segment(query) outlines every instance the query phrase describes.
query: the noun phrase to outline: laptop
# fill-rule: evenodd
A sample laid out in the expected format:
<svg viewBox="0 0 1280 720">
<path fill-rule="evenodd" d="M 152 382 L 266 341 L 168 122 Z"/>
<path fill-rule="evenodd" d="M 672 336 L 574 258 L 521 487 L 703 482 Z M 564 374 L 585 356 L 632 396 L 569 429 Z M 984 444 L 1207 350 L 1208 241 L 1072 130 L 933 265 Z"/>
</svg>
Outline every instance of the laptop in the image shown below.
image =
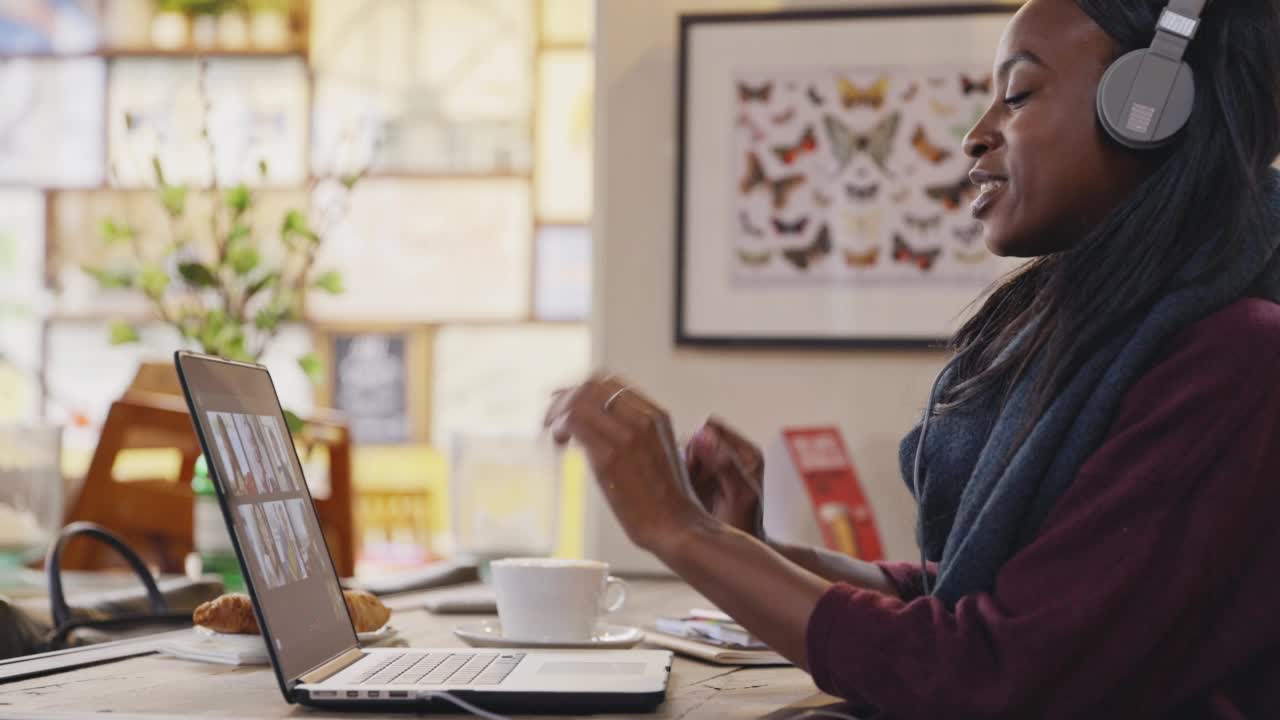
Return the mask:
<svg viewBox="0 0 1280 720">
<path fill-rule="evenodd" d="M 620 713 L 651 711 L 664 701 L 672 654 L 664 650 L 604 650 L 572 651 L 435 648 L 364 649 L 360 648 L 270 374 L 264 367 L 179 350 L 174 358 L 198 439 L 204 454 L 281 691 L 287 702 L 326 708 L 417 711 L 434 710 L 485 712 Z"/>
</svg>

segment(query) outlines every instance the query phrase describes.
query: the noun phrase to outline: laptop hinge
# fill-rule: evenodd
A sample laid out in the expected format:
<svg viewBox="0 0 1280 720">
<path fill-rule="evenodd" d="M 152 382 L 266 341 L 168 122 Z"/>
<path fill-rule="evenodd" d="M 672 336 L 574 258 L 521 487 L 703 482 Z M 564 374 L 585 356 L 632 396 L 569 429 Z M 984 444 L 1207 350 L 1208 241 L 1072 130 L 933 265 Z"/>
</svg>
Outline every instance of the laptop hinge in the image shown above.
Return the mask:
<svg viewBox="0 0 1280 720">
<path fill-rule="evenodd" d="M 364 657 L 364 653 L 359 648 L 353 648 L 299 677 L 300 682 L 307 684 L 317 683 L 326 680 L 355 663 Z"/>
</svg>

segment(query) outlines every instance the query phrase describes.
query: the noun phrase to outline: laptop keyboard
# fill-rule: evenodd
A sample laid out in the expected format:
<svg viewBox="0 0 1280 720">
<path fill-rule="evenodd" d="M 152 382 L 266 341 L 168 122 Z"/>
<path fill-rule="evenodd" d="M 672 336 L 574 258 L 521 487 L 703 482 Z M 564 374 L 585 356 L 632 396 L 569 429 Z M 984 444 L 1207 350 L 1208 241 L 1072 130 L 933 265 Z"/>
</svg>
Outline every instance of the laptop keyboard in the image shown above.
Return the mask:
<svg viewBox="0 0 1280 720">
<path fill-rule="evenodd" d="M 476 685 L 498 685 L 511 673 L 524 657 L 526 653 L 419 653 L 407 652 L 398 654 L 387 653 L 351 680 L 353 684 L 424 685 L 453 684 Z"/>
</svg>

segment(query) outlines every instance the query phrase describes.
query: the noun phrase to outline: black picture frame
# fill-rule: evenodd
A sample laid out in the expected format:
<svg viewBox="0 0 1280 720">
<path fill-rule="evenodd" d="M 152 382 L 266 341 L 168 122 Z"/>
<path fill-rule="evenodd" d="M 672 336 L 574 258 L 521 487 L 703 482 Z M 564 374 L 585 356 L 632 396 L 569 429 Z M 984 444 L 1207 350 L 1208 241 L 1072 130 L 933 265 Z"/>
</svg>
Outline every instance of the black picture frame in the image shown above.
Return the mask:
<svg viewBox="0 0 1280 720">
<path fill-rule="evenodd" d="M 711 26 L 745 25 L 759 26 L 802 23 L 817 25 L 829 21 L 952 19 L 962 24 L 967 20 L 997 16 L 1002 25 L 1018 7 L 992 3 L 981 4 L 800 10 L 758 13 L 710 13 L 683 14 L 679 18 L 679 33 L 677 79 L 677 130 L 675 241 L 675 274 L 674 341 L 677 346 L 696 348 L 826 349 L 937 349 L 945 344 L 949 333 L 935 333 L 907 336 L 877 333 L 833 335 L 780 334 L 766 330 L 707 333 L 692 327 L 688 317 L 689 305 L 697 290 L 689 286 L 695 281 L 686 258 L 692 243 L 687 227 L 692 207 L 689 178 L 691 113 L 696 112 L 690 97 L 693 34 L 696 29 Z M 983 287 L 975 287 L 970 300 L 978 297 Z"/>
</svg>

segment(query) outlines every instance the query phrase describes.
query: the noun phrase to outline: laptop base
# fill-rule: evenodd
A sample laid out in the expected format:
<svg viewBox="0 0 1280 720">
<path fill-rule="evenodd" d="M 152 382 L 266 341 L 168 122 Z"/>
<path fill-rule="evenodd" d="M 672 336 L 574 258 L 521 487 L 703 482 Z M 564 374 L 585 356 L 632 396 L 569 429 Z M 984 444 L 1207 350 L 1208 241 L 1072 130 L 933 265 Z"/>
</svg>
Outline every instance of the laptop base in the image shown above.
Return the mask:
<svg viewBox="0 0 1280 720">
<path fill-rule="evenodd" d="M 488 692 L 469 690 L 450 690 L 447 694 L 488 711 L 501 714 L 588 714 L 652 712 L 667 699 L 665 692 L 635 693 Z M 295 702 L 310 707 L 363 711 L 399 712 L 462 713 L 467 712 L 446 698 L 430 697 L 430 690 L 405 690 L 411 696 L 407 699 L 389 698 L 314 698 L 307 690 L 299 689 L 296 693 Z"/>
</svg>

